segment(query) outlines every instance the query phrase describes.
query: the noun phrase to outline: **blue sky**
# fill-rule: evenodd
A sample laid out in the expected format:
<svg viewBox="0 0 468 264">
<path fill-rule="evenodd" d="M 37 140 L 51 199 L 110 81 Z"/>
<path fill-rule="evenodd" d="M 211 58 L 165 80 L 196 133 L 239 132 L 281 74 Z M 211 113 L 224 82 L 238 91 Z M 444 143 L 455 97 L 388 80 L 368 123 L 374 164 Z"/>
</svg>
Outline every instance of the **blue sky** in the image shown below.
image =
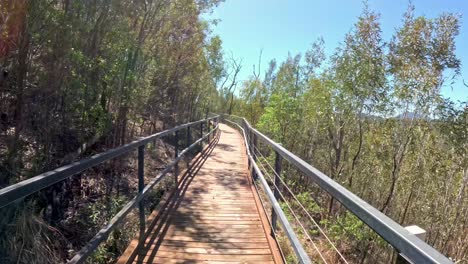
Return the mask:
<svg viewBox="0 0 468 264">
<path fill-rule="evenodd" d="M 345 35 L 352 27 L 362 10 L 363 5 L 361 0 L 252 0 L 224 0 L 207 18 L 212 19 L 220 19 L 219 23 L 213 27 L 213 34 L 220 35 L 223 41 L 223 48 L 227 54 L 232 52 L 234 56 L 243 60 L 243 68 L 240 74 L 241 80 L 246 80 L 253 71 L 253 64 L 258 65 L 259 50 L 263 49 L 261 72 L 265 71 L 270 60 L 274 58 L 279 62 L 283 61 L 287 56 L 289 51 L 293 54 L 304 53 L 317 38 L 324 37 L 326 54 L 330 56 L 343 40 Z M 416 10 L 416 15 L 424 15 L 428 17 L 435 17 L 444 12 L 450 12 L 462 15 L 460 33 L 457 39 L 457 54 L 462 62 L 462 70 L 460 75 L 453 86 L 447 85 L 442 89 L 442 94 L 455 100 L 468 100 L 468 89 L 462 85 L 462 78 L 468 84 L 468 1 L 462 0 L 413 0 Z M 397 28 L 402 24 L 402 15 L 408 6 L 408 0 L 369 0 L 369 7 L 381 14 L 381 25 L 384 40 L 388 41 Z"/>
</svg>

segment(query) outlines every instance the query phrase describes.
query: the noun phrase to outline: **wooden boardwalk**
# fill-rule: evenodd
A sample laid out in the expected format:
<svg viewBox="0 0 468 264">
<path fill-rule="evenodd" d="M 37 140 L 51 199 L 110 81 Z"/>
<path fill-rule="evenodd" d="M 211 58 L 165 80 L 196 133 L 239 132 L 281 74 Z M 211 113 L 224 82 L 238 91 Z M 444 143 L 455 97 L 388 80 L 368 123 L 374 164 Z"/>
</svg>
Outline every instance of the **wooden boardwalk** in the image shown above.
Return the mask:
<svg viewBox="0 0 468 264">
<path fill-rule="evenodd" d="M 220 133 L 212 145 L 207 147 L 206 151 L 194 159 L 189 170 L 181 177 L 178 190 L 170 194 L 161 202 L 162 208 L 153 212 L 148 221 L 149 225 L 146 231 L 148 235 L 143 249 L 137 251 L 138 238 L 134 239 L 117 263 L 261 263 L 282 263 L 276 243 L 270 235 L 270 227 L 248 172 L 245 151 L 242 138 L 236 130 L 220 123 Z"/>
</svg>

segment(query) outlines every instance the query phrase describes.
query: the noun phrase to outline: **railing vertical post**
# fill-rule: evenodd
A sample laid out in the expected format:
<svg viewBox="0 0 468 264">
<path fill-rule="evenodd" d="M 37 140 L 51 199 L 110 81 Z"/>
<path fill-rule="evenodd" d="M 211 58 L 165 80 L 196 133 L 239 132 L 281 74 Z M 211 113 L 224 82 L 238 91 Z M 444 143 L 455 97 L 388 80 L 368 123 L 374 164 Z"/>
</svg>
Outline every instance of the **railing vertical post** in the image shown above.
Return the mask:
<svg viewBox="0 0 468 264">
<path fill-rule="evenodd" d="M 144 153 L 145 145 L 143 145 L 138 147 L 138 193 L 142 193 L 145 186 L 144 179 Z M 138 205 L 139 209 L 139 242 L 138 246 L 139 248 L 139 252 L 141 251 L 144 245 L 145 239 L 145 219 L 144 204 L 144 200 L 142 199 L 139 203 Z"/>
<path fill-rule="evenodd" d="M 176 131 L 175 134 L 174 154 L 174 158 L 177 159 L 179 155 L 179 131 Z M 178 170 L 179 170 L 178 166 L 178 162 L 176 162 L 174 166 L 174 179 L 175 187 L 177 190 L 178 186 Z"/>
<path fill-rule="evenodd" d="M 211 128 L 210 123 L 210 122 L 211 121 L 207 120 L 207 128 L 208 134 Z M 208 135 L 208 145 L 211 139 L 211 134 L 209 134 Z"/>
<path fill-rule="evenodd" d="M 203 136 L 203 124 L 205 123 L 201 122 L 200 125 L 200 138 L 204 137 Z"/>
<path fill-rule="evenodd" d="M 246 123 L 243 123 L 244 135 L 246 137 L 244 142 L 245 142 L 246 145 L 245 146 L 247 153 L 248 156 L 249 152 L 249 137 L 248 139 L 249 132 L 245 124 Z M 247 155 L 248 165 L 249 170 L 251 168 L 251 164 L 250 159 Z"/>
<path fill-rule="evenodd" d="M 257 159 L 256 148 L 257 150 L 257 137 L 256 135 L 252 130 L 251 135 L 251 151 L 254 163 L 256 163 Z M 252 175 L 254 180 L 258 179 L 257 178 L 257 176 L 254 169 L 253 170 L 253 165 L 252 168 Z"/>
<path fill-rule="evenodd" d="M 274 196 L 278 201 L 280 197 L 280 189 L 279 191 L 280 185 L 280 178 L 282 166 L 282 158 L 280 154 L 276 151 L 275 152 L 275 181 L 274 183 L 276 187 L 274 190 Z M 274 233 L 277 229 L 277 217 L 276 213 L 272 207 L 272 216 L 271 214 L 272 228 L 271 235 L 274 236 Z"/>
<path fill-rule="evenodd" d="M 248 148 L 252 157 L 254 156 L 254 150 L 252 148 L 253 144 L 251 143 L 253 142 L 252 137 L 253 132 L 248 128 L 246 131 L 246 135 L 248 135 L 247 144 L 248 142 Z M 250 162 L 251 172 L 252 177 L 254 177 L 254 173 L 255 173 L 252 162 Z"/>
<path fill-rule="evenodd" d="M 191 128 L 189 125 L 187 128 L 187 137 L 186 142 L 188 148 L 191 144 Z"/>
<path fill-rule="evenodd" d="M 404 228 L 410 232 L 410 233 L 414 235 L 420 239 L 424 241 L 426 237 L 426 231 L 418 226 L 412 225 L 414 226 L 408 226 Z M 397 256 L 395 264 L 411 264 L 412 262 L 408 260 L 407 259 L 405 256 L 398 252 L 396 252 Z"/>
<path fill-rule="evenodd" d="M 211 132 L 212 128 L 213 130 L 214 125 L 212 120 L 208 121 L 210 122 L 210 127 L 209 131 Z M 213 138 L 213 133 L 210 133 L 210 137 L 209 135 L 210 138 L 210 142 Z"/>
</svg>

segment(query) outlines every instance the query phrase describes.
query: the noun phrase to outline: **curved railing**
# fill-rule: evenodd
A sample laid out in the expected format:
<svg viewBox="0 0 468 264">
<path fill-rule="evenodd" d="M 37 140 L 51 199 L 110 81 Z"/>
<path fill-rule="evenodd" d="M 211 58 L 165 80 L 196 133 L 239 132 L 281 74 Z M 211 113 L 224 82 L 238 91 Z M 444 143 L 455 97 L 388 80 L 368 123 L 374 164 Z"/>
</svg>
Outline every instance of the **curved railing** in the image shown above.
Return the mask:
<svg viewBox="0 0 468 264">
<path fill-rule="evenodd" d="M 145 241 L 145 236 L 144 232 L 146 224 L 143 204 L 142 202 L 152 188 L 163 179 L 172 169 L 174 172 L 174 180 L 177 187 L 178 162 L 191 150 L 206 139 L 210 140 L 212 135 L 214 135 L 218 129 L 218 125 L 219 115 L 201 120 L 181 125 L 134 141 L 125 145 L 68 165 L 46 172 L 24 181 L 9 186 L 0 190 L 0 209 L 54 184 L 71 177 L 85 170 L 96 166 L 104 162 L 121 156 L 134 150 L 138 150 L 138 194 L 129 202 L 109 221 L 107 225 L 98 232 L 68 263 L 83 263 L 87 257 L 91 255 L 104 240 L 106 240 L 112 230 L 126 217 L 133 207 L 138 205 L 140 218 L 140 244 Z M 144 150 L 146 145 L 158 139 L 173 134 L 175 137 L 175 158 L 155 177 L 145 185 L 144 180 Z M 191 138 L 191 129 L 197 125 L 200 125 L 200 138 L 179 152 L 179 131 L 187 129 L 187 139 Z M 203 132 L 205 123 L 208 131 L 205 135 Z"/>
<path fill-rule="evenodd" d="M 250 162 L 249 164 L 253 174 L 259 178 L 268 195 L 267 195 L 272 205 L 272 211 L 277 214 L 280 222 L 284 228 L 298 259 L 303 263 L 310 263 L 310 260 L 304 255 L 305 251 L 284 216 L 284 214 L 278 204 L 278 195 L 272 195 L 271 191 L 261 171 L 256 163 L 255 147 L 258 140 L 271 147 L 276 154 L 276 159 L 283 159 L 307 176 L 323 190 L 324 190 L 385 240 L 399 253 L 402 258 L 410 263 L 454 263 L 445 256 L 384 214 L 330 178 L 326 175 L 303 160 L 266 136 L 251 126 L 245 118 L 231 115 L 224 115 L 222 119 L 237 126 L 242 130 Z M 272 215 L 272 228 L 276 227 L 276 220 L 274 215 Z M 275 182 L 279 179 L 275 175 Z M 227 117 L 236 121 L 228 120 Z"/>
</svg>

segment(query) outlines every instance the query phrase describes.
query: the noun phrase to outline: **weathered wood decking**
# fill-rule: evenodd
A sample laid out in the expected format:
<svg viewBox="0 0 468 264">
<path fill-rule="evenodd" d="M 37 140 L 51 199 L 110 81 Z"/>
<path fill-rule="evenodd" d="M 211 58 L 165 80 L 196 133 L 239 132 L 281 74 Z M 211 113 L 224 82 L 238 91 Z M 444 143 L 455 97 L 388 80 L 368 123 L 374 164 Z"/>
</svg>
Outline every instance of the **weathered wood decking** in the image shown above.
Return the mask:
<svg viewBox="0 0 468 264">
<path fill-rule="evenodd" d="M 136 257 L 131 257 L 137 255 L 136 247 L 138 239 L 133 241 L 117 263 L 282 263 L 276 243 L 270 236 L 270 227 L 249 176 L 247 166 L 247 160 L 244 149 L 243 140 L 238 132 L 229 126 L 220 124 L 220 136 L 205 154 L 198 156 L 193 163 L 191 168 L 181 179 L 178 190 L 168 197 L 164 207 L 151 215 L 148 223 L 152 223 L 147 229 L 148 237 L 143 248 Z"/>
</svg>

